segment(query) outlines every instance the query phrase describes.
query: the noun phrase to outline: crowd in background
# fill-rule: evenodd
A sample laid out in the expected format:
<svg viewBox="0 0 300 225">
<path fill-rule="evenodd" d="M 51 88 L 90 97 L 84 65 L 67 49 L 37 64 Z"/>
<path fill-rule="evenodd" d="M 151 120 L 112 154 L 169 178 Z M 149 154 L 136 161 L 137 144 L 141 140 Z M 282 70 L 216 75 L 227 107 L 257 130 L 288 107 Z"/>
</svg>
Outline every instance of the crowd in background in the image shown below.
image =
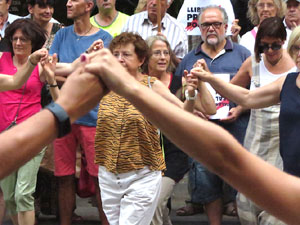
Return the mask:
<svg viewBox="0 0 300 225">
<path fill-rule="evenodd" d="M 116 9 L 116 0 L 67 0 L 67 18 L 73 21 L 73 25 L 65 26 L 59 22 L 59 18 L 53 19 L 55 0 L 27 0 L 29 14 L 25 18 L 8 13 L 12 0 L 0 0 L 0 105 L 0 132 L 31 117 L 59 97 L 61 88 L 69 74 L 77 69 L 85 56 L 81 54 L 92 55 L 102 48 L 108 48 L 134 79 L 151 89 L 176 106 L 222 127 L 232 134 L 247 150 L 280 169 L 296 176 L 300 176 L 298 165 L 299 156 L 295 142 L 298 127 L 286 118 L 297 113 L 291 100 L 297 91 L 291 88 L 296 81 L 299 68 L 300 40 L 300 0 L 248 0 L 248 15 L 254 27 L 241 36 L 242 27 L 235 16 L 238 3 L 229 1 L 212 0 L 205 3 L 198 1 L 184 1 L 177 19 L 166 12 L 174 1 L 162 0 L 159 8 L 156 0 L 140 0 L 134 14 L 130 16 Z M 45 146 L 36 157 L 0 181 L 0 224 L 6 212 L 10 217 L 14 225 L 29 225 L 38 224 L 38 213 L 56 215 L 62 225 L 66 225 L 83 218 L 76 214 L 76 194 L 82 197 L 91 197 L 93 204 L 97 206 L 101 224 L 136 224 L 171 225 L 170 212 L 174 186 L 188 173 L 190 198 L 182 208 L 177 209 L 177 215 L 186 216 L 205 212 L 211 225 L 221 225 L 223 215 L 238 216 L 241 224 L 285 224 L 254 203 L 229 185 L 220 177 L 210 171 L 198 161 L 188 156 L 175 145 L 125 98 L 111 92 L 105 96 L 97 106 L 70 126 L 61 128 L 63 132 L 52 144 Z M 188 21 L 180 23 L 180 15 L 187 15 L 190 10 L 196 10 L 197 17 L 188 25 Z M 193 35 L 189 33 L 194 22 L 198 24 Z M 94 7 L 98 7 L 98 13 L 91 16 Z"/>
</svg>

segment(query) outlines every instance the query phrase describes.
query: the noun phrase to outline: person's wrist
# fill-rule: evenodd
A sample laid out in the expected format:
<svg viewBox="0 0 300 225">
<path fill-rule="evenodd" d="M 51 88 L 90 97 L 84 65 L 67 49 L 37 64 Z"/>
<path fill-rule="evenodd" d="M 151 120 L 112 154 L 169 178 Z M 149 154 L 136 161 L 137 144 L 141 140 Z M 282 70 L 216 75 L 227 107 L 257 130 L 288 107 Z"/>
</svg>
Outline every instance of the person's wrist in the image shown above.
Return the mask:
<svg viewBox="0 0 300 225">
<path fill-rule="evenodd" d="M 57 86 L 59 85 L 55 82 L 49 84 L 48 82 L 47 87 L 50 88 L 59 87 Z"/>
<path fill-rule="evenodd" d="M 33 55 L 29 55 L 28 60 L 28 61 L 31 65 L 35 67 L 35 65 L 36 67 L 38 63 L 39 62 L 35 63 L 33 58 L 35 58 L 31 56 Z"/>
<path fill-rule="evenodd" d="M 58 136 L 56 137 L 60 138 L 66 136 L 71 130 L 71 125 L 70 121 L 69 116 L 62 106 L 55 102 L 53 102 L 51 103 L 44 108 L 47 110 L 48 110 L 55 116 L 57 125 L 58 132 Z"/>
<path fill-rule="evenodd" d="M 189 90 L 188 88 L 188 95 L 191 97 L 195 97 L 196 94 L 195 89 L 194 89 Z"/>
<path fill-rule="evenodd" d="M 186 90 L 185 92 L 185 96 L 186 100 L 191 101 L 197 100 L 196 99 L 198 92 L 197 90 L 192 90 L 192 93 L 190 90 Z"/>
</svg>

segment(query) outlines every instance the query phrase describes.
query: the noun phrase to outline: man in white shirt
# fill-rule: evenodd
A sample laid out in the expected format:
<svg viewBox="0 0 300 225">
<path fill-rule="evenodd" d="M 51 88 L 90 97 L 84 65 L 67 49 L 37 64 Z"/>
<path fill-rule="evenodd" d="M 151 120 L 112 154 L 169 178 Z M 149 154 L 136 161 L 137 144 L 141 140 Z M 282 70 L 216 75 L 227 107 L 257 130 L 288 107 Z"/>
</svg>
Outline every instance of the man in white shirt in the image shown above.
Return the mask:
<svg viewBox="0 0 300 225">
<path fill-rule="evenodd" d="M 0 34 L 3 39 L 4 36 L 6 27 L 10 24 L 15 20 L 21 18 L 20 16 L 15 15 L 8 13 L 9 8 L 12 2 L 12 0 L 0 0 Z"/>
<path fill-rule="evenodd" d="M 187 53 L 188 48 L 187 45 L 187 37 L 186 33 L 184 29 L 178 21 L 167 13 L 166 12 L 169 6 L 167 0 L 161 0 L 161 33 L 166 37 L 169 42 L 171 47 L 178 59 L 182 59 Z M 157 0 L 147 0 L 147 10 L 130 16 L 123 28 L 121 32 L 133 32 L 137 33 L 142 36 L 143 39 L 147 39 L 148 37 L 153 35 L 157 35 L 158 30 L 157 17 Z"/>
</svg>

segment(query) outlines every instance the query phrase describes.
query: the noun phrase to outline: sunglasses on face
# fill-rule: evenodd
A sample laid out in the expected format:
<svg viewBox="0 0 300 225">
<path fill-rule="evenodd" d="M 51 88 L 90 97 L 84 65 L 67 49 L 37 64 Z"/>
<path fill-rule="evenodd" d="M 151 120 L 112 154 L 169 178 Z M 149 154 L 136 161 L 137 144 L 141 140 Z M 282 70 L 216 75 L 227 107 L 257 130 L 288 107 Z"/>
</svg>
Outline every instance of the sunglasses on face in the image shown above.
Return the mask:
<svg viewBox="0 0 300 225">
<path fill-rule="evenodd" d="M 278 43 L 275 43 L 277 42 L 271 44 L 265 43 L 261 43 L 259 46 L 259 52 L 262 53 L 267 51 L 271 48 L 274 51 L 280 50 L 282 46 L 282 44 Z"/>
</svg>

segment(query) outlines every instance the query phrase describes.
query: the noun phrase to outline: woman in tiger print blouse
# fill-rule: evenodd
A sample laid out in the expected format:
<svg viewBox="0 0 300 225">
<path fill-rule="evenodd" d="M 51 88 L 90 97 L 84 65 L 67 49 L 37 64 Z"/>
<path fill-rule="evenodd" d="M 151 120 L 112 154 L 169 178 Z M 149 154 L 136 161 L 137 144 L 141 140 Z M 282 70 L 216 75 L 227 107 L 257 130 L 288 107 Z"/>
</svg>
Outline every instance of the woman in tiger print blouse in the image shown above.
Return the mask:
<svg viewBox="0 0 300 225">
<path fill-rule="evenodd" d="M 124 98 L 112 92 L 102 99 L 99 106 L 98 117 L 95 140 L 95 161 L 99 166 L 99 172 L 98 176 L 103 208 L 108 220 L 111 225 L 118 224 L 150 224 L 157 204 L 161 185 L 162 172 L 165 168 L 164 156 L 160 146 L 158 129 L 153 125 L 130 103 Z M 124 32 L 113 39 L 110 45 L 110 49 L 113 54 L 135 79 L 180 107 L 183 107 L 183 103 L 170 93 L 167 87 L 161 82 L 155 78 L 141 73 L 140 68 L 148 59 L 149 53 L 149 49 L 146 43 L 139 35 L 131 33 Z"/>
</svg>

